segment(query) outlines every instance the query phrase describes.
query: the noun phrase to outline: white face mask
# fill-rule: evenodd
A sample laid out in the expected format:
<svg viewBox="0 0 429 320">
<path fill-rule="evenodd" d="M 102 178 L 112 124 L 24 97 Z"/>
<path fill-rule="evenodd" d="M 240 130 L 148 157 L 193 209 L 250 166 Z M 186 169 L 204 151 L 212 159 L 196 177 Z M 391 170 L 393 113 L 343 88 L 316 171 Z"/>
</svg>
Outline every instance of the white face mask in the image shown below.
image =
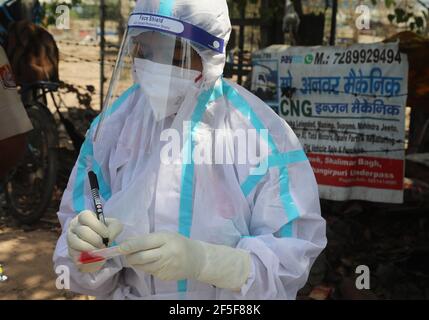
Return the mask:
<svg viewBox="0 0 429 320">
<path fill-rule="evenodd" d="M 136 81 L 139 83 L 141 89 L 148 100 L 157 121 L 161 120 L 173 114 L 177 113 L 185 98 L 190 86 L 195 85 L 195 81 L 201 74 L 201 72 L 181 68 L 173 66 L 156 63 L 149 60 L 136 58 L 134 60 L 134 69 Z"/>
</svg>

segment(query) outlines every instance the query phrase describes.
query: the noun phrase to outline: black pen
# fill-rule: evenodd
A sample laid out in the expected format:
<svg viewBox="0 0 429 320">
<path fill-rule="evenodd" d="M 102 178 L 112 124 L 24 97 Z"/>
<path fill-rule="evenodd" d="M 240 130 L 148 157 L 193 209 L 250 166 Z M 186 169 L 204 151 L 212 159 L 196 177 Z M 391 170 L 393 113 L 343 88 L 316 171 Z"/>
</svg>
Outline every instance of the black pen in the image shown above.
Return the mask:
<svg viewBox="0 0 429 320">
<path fill-rule="evenodd" d="M 89 181 L 91 190 L 91 193 L 93 200 L 96 212 L 97 218 L 101 221 L 107 226 L 103 211 L 103 209 L 99 192 L 99 187 L 98 180 L 96 175 L 93 171 L 89 171 L 88 174 Z M 103 238 L 103 243 L 104 243 L 107 248 L 109 243 L 109 238 Z"/>
</svg>

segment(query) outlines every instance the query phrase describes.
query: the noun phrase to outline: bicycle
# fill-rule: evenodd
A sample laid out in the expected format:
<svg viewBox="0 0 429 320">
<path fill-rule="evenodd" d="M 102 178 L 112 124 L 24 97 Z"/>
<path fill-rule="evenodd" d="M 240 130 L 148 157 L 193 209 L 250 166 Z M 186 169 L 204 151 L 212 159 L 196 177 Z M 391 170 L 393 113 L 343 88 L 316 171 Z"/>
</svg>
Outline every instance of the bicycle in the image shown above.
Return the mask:
<svg viewBox="0 0 429 320">
<path fill-rule="evenodd" d="M 20 222 L 26 224 L 32 224 L 38 221 L 46 211 L 51 201 L 56 184 L 59 166 L 58 159 L 59 138 L 56 121 L 48 106 L 48 97 L 50 97 L 59 116 L 60 121 L 64 126 L 72 141 L 76 152 L 80 150 L 84 137 L 78 133 L 73 124 L 60 113 L 60 105 L 65 106 L 59 94 L 60 104 L 58 104 L 53 93 L 58 91 L 61 85 L 59 82 L 39 81 L 30 84 L 20 84 L 20 94 L 26 110 L 34 128 L 27 136 L 28 141 L 25 156 L 8 176 L 3 184 L 3 191 L 6 202 L 6 211 L 13 216 Z M 12 23 L 19 20 L 19 5 L 16 0 L 7 0 L 0 5 L 0 46 L 7 37 L 7 27 Z"/>
<path fill-rule="evenodd" d="M 56 183 L 58 168 L 58 137 L 57 126 L 54 118 L 47 106 L 47 95 L 57 91 L 59 87 L 59 83 L 43 82 L 39 82 L 32 84 L 21 87 L 21 96 L 30 92 L 32 97 L 28 102 L 25 102 L 25 108 L 34 128 L 27 136 L 27 149 L 24 157 L 8 176 L 4 185 L 4 190 L 7 208 L 8 213 L 15 217 L 20 222 L 26 224 L 32 224 L 38 221 L 43 215 L 50 204 Z"/>
</svg>

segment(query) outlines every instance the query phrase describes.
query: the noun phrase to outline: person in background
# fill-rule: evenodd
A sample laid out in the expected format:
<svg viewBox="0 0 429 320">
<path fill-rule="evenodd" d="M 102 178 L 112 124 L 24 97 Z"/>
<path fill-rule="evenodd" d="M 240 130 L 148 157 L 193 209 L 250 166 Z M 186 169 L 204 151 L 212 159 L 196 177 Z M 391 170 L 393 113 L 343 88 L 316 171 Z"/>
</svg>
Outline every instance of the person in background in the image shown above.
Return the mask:
<svg viewBox="0 0 429 320">
<path fill-rule="evenodd" d="M 43 21 L 44 15 L 44 9 L 39 0 L 35 0 L 33 4 L 32 13 L 32 22 L 38 25 L 41 25 Z"/>
<path fill-rule="evenodd" d="M 8 60 L 5 52 L 0 45 L 0 179 L 4 178 L 9 171 L 15 166 L 25 153 L 26 141 L 26 133 L 32 130 L 32 125 L 29 119 L 19 96 L 11 67 Z"/>
</svg>

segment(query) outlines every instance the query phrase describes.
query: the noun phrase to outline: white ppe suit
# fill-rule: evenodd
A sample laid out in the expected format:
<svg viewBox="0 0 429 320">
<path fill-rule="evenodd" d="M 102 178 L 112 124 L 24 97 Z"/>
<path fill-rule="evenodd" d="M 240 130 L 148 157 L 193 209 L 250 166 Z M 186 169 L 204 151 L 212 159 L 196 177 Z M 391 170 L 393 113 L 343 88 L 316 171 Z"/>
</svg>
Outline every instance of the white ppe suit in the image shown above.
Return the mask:
<svg viewBox="0 0 429 320">
<path fill-rule="evenodd" d="M 289 126 L 262 101 L 241 87 L 221 78 L 226 54 L 198 48 L 203 61 L 203 86 L 191 88 L 177 114 L 168 115 L 163 122 L 156 122 L 138 83 L 133 85 L 116 100 L 103 124 L 108 131 L 94 142 L 94 138 L 100 119 L 93 121 L 63 196 L 58 216 L 64 231 L 58 241 L 54 256 L 55 266 L 64 265 L 70 267 L 71 291 L 96 296 L 102 299 L 295 299 L 298 290 L 306 283 L 312 264 L 326 245 L 325 222 L 321 215 L 316 181 L 310 164 L 297 138 Z M 93 170 L 98 175 L 105 216 L 118 219 L 124 224 L 124 230 L 116 240 L 119 244 L 130 237 L 162 231 L 177 233 L 188 238 L 245 250 L 250 253 L 252 266 L 249 278 L 239 292 L 218 288 L 195 280 L 163 281 L 130 266 L 123 256 L 109 260 L 97 273 L 81 273 L 68 255 L 66 231 L 71 220 L 84 209 L 94 210 L 89 184 L 86 178 L 88 170 Z M 231 29 L 225 0 L 164 0 L 158 1 L 139 1 L 135 10 L 150 11 L 153 3 L 157 3 L 160 15 L 172 17 L 199 27 L 227 42 Z M 183 149 L 179 160 L 172 155 L 170 164 L 160 159 L 169 141 L 160 132 L 166 129 L 176 129 L 182 139 Z M 212 162 L 213 134 L 217 129 L 228 133 L 223 154 L 232 161 L 225 163 Z M 235 144 L 234 132 L 256 132 L 248 136 L 248 149 L 257 149 L 259 161 L 240 161 L 243 151 Z M 205 158 L 206 162 L 193 159 L 183 161 L 184 154 Z M 203 150 L 203 155 L 192 153 Z M 264 166 L 268 170 L 256 170 Z M 148 137 L 157 137 L 148 142 Z"/>
</svg>

